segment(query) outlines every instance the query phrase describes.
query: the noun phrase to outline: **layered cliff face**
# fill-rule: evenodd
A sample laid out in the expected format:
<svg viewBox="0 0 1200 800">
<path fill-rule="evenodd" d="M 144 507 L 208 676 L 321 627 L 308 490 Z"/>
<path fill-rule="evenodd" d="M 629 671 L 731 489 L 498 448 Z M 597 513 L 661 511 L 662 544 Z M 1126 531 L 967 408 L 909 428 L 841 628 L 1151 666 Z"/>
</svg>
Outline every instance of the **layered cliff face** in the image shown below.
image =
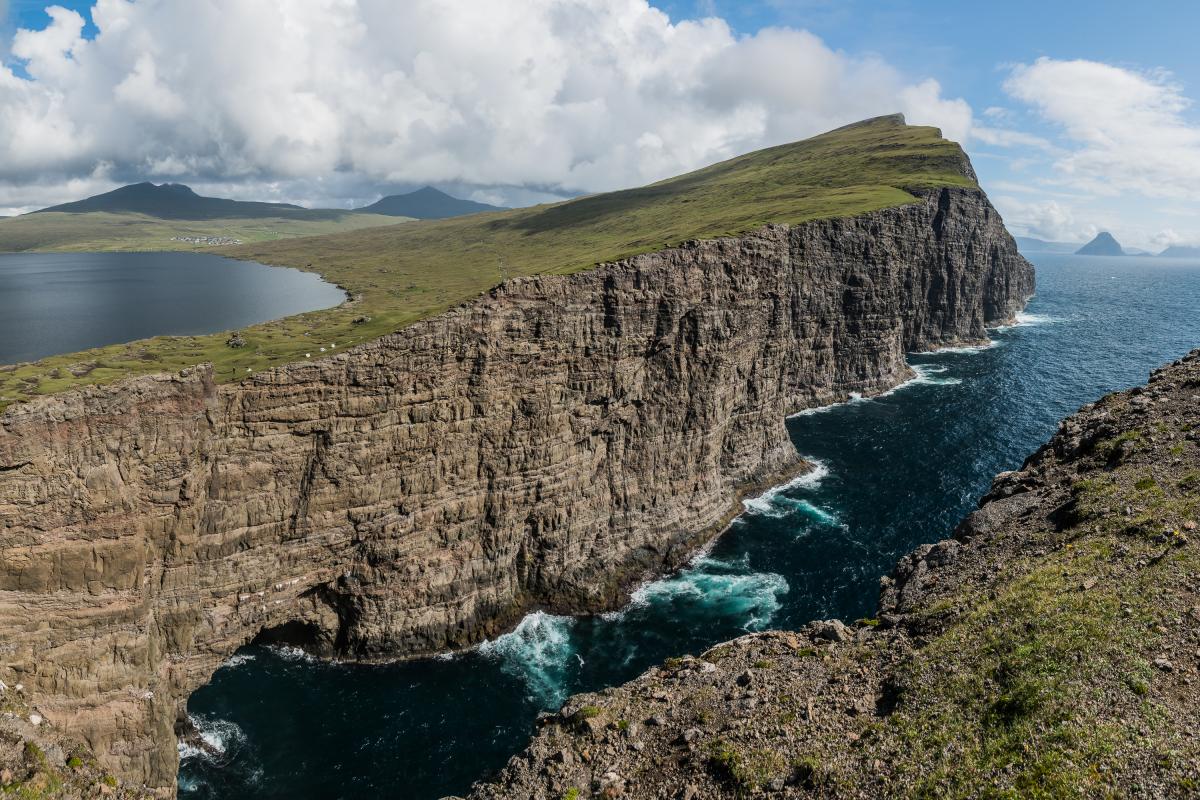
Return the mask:
<svg viewBox="0 0 1200 800">
<path fill-rule="evenodd" d="M 1150 386 L 1108 396 L 1063 422 L 1056 436 L 1015 472 L 1004 473 L 951 539 L 917 549 L 883 579 L 878 616 L 849 625 L 836 620 L 812 623 L 800 631 L 753 634 L 718 646 L 695 658 L 674 659 L 621 687 L 570 699 L 559 714 L 547 716 L 528 750 L 513 758 L 496 780 L 475 786 L 472 799 L 564 797 L 713 798 L 758 796 L 876 798 L 1195 797 L 1200 786 L 1200 626 L 1200 543 L 1200 355 L 1199 351 L 1153 375 Z"/>
<path fill-rule="evenodd" d="M 23 683 L 47 718 L 84 736 L 104 763 L 121 776 L 172 791 L 177 766 L 174 727 L 185 700 L 238 647 L 260 636 L 289 641 L 328 655 L 365 659 L 413 655 L 464 646 L 501 631 L 533 606 L 573 612 L 612 607 L 635 581 L 674 566 L 728 521 L 740 493 L 802 469 L 782 419 L 802 408 L 885 389 L 909 377 L 905 352 L 986 338 L 986 326 L 1008 320 L 1033 292 L 1033 274 L 980 190 L 922 191 L 915 203 L 851 218 L 771 226 L 740 237 L 697 242 L 571 275 L 515 279 L 473 302 L 335 356 L 262 372 L 241 383 L 215 386 L 204 368 L 80 390 L 12 407 L 0 417 L 0 680 Z"/>
</svg>

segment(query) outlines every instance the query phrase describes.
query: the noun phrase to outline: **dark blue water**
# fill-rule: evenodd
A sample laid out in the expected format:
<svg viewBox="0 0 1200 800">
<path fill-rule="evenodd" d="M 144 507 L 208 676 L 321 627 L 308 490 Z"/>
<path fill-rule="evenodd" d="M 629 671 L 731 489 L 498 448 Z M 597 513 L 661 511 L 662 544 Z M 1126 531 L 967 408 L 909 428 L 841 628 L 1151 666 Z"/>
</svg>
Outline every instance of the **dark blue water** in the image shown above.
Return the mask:
<svg viewBox="0 0 1200 800">
<path fill-rule="evenodd" d="M 1013 468 L 1053 433 L 1060 418 L 1104 393 L 1144 382 L 1150 369 L 1200 346 L 1200 262 L 1144 258 L 1115 259 L 1035 254 L 1040 291 L 1017 326 L 994 331 L 995 347 L 911 357 L 921 377 L 887 396 L 795 417 L 787 422 L 798 451 L 820 462 L 819 471 L 747 504 L 747 511 L 690 570 L 641 588 L 631 606 L 618 613 L 583 620 L 532 614 L 515 631 L 464 656 L 374 667 L 314 663 L 293 652 L 247 648 L 190 699 L 189 710 L 210 740 L 225 750 L 219 757 L 188 754 L 180 772 L 182 798 L 434 798 L 464 791 L 524 746 L 538 710 L 556 707 L 567 694 L 622 682 L 669 656 L 692 653 L 752 629 L 797 627 L 816 618 L 870 616 L 877 600 L 878 581 L 907 550 L 946 536 L 986 490 L 994 473 Z"/>
<path fill-rule="evenodd" d="M 200 335 L 238 328 L 299 313 L 331 307 L 345 300 L 344 292 L 312 273 L 233 260 L 208 254 L 156 252 L 152 253 L 36 253 L 0 254 L 0 364 L 9 364 L 160 335 Z"/>
</svg>

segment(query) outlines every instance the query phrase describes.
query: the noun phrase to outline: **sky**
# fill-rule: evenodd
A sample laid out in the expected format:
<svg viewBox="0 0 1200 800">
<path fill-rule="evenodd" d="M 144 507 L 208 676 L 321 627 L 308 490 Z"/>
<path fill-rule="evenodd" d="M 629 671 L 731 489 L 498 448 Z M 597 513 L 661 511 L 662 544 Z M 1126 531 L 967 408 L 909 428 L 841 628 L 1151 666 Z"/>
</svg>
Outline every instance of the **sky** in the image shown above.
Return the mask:
<svg viewBox="0 0 1200 800">
<path fill-rule="evenodd" d="M 186 183 L 204 194 L 348 208 L 427 184 L 483 202 L 519 205 L 644 184 L 752 150 L 807 137 L 855 120 L 900 111 L 914 124 L 936 125 L 966 148 L 984 187 L 1014 233 L 1058 241 L 1083 241 L 1106 229 L 1128 246 L 1157 251 L 1170 244 L 1200 244 L 1200 94 L 1200 2 L 1174 2 L 865 0 L 281 0 L 0 0 L 0 215 L 26 211 L 143 180 Z"/>
</svg>

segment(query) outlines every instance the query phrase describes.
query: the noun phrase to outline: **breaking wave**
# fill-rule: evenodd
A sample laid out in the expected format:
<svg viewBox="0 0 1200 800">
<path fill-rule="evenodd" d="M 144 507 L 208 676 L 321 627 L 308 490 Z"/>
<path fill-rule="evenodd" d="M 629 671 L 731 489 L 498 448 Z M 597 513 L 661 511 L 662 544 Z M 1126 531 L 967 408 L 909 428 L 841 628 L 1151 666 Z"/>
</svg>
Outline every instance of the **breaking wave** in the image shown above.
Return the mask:
<svg viewBox="0 0 1200 800">
<path fill-rule="evenodd" d="M 1057 322 L 1056 318 L 1049 315 L 1033 314 L 1022 312 L 1015 315 L 1013 322 L 991 328 L 993 330 L 1002 332 L 1015 328 L 1037 326 Z"/>
<path fill-rule="evenodd" d="M 836 408 L 853 403 L 862 402 L 866 400 L 861 393 L 855 392 L 851 392 L 847 400 L 816 407 L 808 408 L 791 414 L 787 418 L 792 418 L 808 416 L 827 412 Z"/>
<path fill-rule="evenodd" d="M 928 364 L 913 364 L 909 367 L 916 373 L 914 377 L 877 396 L 881 398 L 890 396 L 906 388 L 916 385 L 957 385 L 962 383 L 961 378 L 943 377 L 943 373 L 948 371 L 948 367 Z"/>
<path fill-rule="evenodd" d="M 246 743 L 246 736 L 242 729 L 234 722 L 200 714 L 188 714 L 189 720 L 194 727 L 204 746 L 199 746 L 182 741 L 177 744 L 180 759 L 198 758 L 218 763 L 223 762 Z"/>
<path fill-rule="evenodd" d="M 321 659 L 314 655 L 305 651 L 301 648 L 289 645 L 281 645 L 273 644 L 266 646 L 270 651 L 283 660 L 291 662 L 304 662 L 312 664 L 322 663 Z"/>
<path fill-rule="evenodd" d="M 540 611 L 526 615 L 514 630 L 495 639 L 483 642 L 476 650 L 484 656 L 499 661 L 503 672 L 523 680 L 530 694 L 530 698 L 546 707 L 558 707 L 566 698 L 566 672 L 568 661 L 575 652 L 571 639 L 571 631 L 575 624 L 575 618 L 550 614 Z"/>
<path fill-rule="evenodd" d="M 828 464 L 816 459 L 806 459 L 813 465 L 812 469 L 783 484 L 771 488 L 756 497 L 743 499 L 743 506 L 746 512 L 770 516 L 782 516 L 787 512 L 780 513 L 780 507 L 787 498 L 786 493 L 800 489 L 816 489 L 829 474 Z"/>
<path fill-rule="evenodd" d="M 704 606 L 707 617 L 744 618 L 743 629 L 750 631 L 763 629 L 781 607 L 780 596 L 786 594 L 790 588 L 785 578 L 777 573 L 748 572 L 748 559 L 730 562 L 705 557 L 688 569 L 668 578 L 644 584 L 633 594 L 632 603 L 639 606 Z M 682 618 L 693 618 L 692 613 Z"/>
<path fill-rule="evenodd" d="M 976 345 L 952 346 L 940 347 L 931 352 L 935 354 L 975 354 L 1000 347 L 1004 344 L 998 340 L 991 340 L 985 343 Z"/>
</svg>

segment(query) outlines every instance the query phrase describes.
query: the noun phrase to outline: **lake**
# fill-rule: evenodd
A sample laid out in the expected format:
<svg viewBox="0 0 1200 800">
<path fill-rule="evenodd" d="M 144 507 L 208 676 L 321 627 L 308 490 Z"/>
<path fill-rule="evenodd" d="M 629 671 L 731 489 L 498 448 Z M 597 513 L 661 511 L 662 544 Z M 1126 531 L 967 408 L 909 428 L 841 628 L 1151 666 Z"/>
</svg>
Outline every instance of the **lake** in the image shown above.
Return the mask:
<svg viewBox="0 0 1200 800">
<path fill-rule="evenodd" d="M 235 329 L 299 313 L 335 306 L 347 298 L 344 292 L 312 273 L 223 258 L 212 254 L 157 252 L 153 253 L 32 253 L 0 254 L 0 364 L 9 364 L 161 335 L 201 335 Z"/>
<path fill-rule="evenodd" d="M 531 613 L 514 631 L 467 653 L 390 665 L 367 666 L 318 662 L 294 650 L 253 646 L 240 652 L 188 701 L 189 713 L 216 752 L 183 751 L 179 795 L 186 800 L 308 799 L 390 797 L 424 800 L 468 792 L 471 783 L 491 773 L 526 744 L 538 711 L 556 708 L 568 694 L 625 682 L 667 657 L 696 652 L 751 630 L 798 627 L 814 619 L 869 617 L 876 607 L 879 578 L 916 545 L 944 538 L 981 497 L 997 472 L 1015 468 L 1054 432 L 1060 419 L 1107 392 L 1144 383 L 1150 370 L 1200 345 L 1200 261 L 1029 254 L 1038 268 L 1039 292 L 1017 324 L 992 332 L 995 345 L 912 355 L 917 378 L 888 395 L 794 416 L 786 422 L 798 451 L 821 465 L 815 473 L 753 500 L 714 546 L 687 569 L 639 588 L 628 608 L 584 619 Z"/>
</svg>

